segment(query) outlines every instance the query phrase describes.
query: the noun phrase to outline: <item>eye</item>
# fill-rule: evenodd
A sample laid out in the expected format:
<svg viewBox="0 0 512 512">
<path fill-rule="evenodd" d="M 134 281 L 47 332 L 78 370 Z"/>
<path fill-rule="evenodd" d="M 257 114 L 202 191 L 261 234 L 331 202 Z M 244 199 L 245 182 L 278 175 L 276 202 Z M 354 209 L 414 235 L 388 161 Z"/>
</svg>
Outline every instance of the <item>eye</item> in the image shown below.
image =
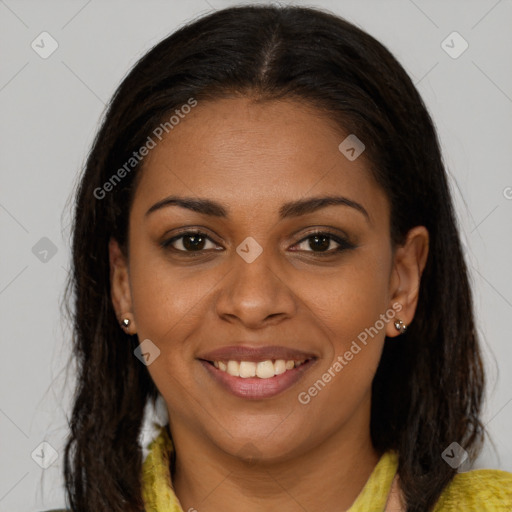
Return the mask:
<svg viewBox="0 0 512 512">
<path fill-rule="evenodd" d="M 331 255 L 342 251 L 346 249 L 354 248 L 355 246 L 346 239 L 329 232 L 318 231 L 308 235 L 297 244 L 297 245 L 301 251 L 319 253 L 319 255 Z"/>
<path fill-rule="evenodd" d="M 163 242 L 161 245 L 165 248 L 170 248 L 176 251 L 187 253 L 200 252 L 209 249 L 216 249 L 217 246 L 213 242 L 205 233 L 197 231 L 188 231 Z M 208 243 L 210 243 L 211 247 L 208 247 Z"/>
<path fill-rule="evenodd" d="M 329 256 L 347 249 L 355 248 L 354 244 L 350 243 L 347 239 L 329 232 L 323 231 L 318 231 L 311 233 L 296 244 L 298 248 L 291 251 L 300 251 L 304 252 L 315 253 L 320 256 Z M 211 239 L 208 235 L 200 231 L 187 231 L 162 242 L 161 245 L 164 249 L 169 249 L 175 252 L 191 255 L 195 253 L 199 255 L 202 251 L 211 250 L 222 250 Z"/>
</svg>

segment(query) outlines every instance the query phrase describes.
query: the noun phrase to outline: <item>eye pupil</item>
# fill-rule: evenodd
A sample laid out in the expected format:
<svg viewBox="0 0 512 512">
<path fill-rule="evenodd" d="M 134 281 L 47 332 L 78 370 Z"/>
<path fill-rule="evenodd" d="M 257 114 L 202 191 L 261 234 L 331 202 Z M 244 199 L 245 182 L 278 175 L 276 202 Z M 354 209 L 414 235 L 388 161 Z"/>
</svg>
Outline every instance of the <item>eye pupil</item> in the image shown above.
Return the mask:
<svg viewBox="0 0 512 512">
<path fill-rule="evenodd" d="M 188 250 L 200 250 L 204 248 L 205 238 L 200 234 L 191 234 L 183 237 L 183 246 Z"/>
<path fill-rule="evenodd" d="M 313 235 L 310 239 L 309 245 L 311 249 L 320 248 L 321 251 L 327 250 L 329 246 L 330 242 L 330 238 L 329 236 L 321 235 Z M 320 240 L 322 241 L 320 245 L 315 245 L 311 243 L 313 239 L 315 244 L 316 243 Z"/>
</svg>

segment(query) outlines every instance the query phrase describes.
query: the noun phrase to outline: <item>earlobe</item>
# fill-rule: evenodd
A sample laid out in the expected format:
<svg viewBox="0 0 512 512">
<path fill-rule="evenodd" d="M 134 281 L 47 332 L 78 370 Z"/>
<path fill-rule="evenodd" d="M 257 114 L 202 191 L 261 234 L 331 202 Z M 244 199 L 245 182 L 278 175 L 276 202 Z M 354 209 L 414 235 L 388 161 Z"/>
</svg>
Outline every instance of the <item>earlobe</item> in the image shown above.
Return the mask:
<svg viewBox="0 0 512 512">
<path fill-rule="evenodd" d="M 404 326 L 406 327 L 412 322 L 417 306 L 422 273 L 426 264 L 428 255 L 429 237 L 427 229 L 423 226 L 416 226 L 408 232 L 406 240 L 403 245 L 397 248 L 395 252 L 392 275 L 390 281 L 390 290 L 391 304 L 400 304 L 400 311 L 396 316 L 395 322 L 390 322 L 385 330 L 388 337 L 393 337 L 405 332 Z"/>
<path fill-rule="evenodd" d="M 130 284 L 127 260 L 118 244 L 117 240 L 111 238 L 109 242 L 110 281 L 111 285 L 111 297 L 114 309 L 120 325 L 127 334 L 135 334 L 136 330 L 135 323 L 132 312 L 132 305 Z"/>
</svg>

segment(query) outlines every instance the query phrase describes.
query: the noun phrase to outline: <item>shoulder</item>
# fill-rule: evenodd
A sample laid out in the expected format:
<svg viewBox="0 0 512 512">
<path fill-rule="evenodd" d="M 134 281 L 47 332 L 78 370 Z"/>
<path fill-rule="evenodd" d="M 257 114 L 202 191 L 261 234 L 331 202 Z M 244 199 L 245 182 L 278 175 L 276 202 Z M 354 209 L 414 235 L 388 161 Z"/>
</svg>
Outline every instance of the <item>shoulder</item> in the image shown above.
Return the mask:
<svg viewBox="0 0 512 512">
<path fill-rule="evenodd" d="M 457 474 L 443 492 L 435 507 L 433 512 L 447 512 L 465 510 L 477 510 L 481 512 L 512 512 L 512 473 L 500 470 L 482 469 Z"/>
</svg>

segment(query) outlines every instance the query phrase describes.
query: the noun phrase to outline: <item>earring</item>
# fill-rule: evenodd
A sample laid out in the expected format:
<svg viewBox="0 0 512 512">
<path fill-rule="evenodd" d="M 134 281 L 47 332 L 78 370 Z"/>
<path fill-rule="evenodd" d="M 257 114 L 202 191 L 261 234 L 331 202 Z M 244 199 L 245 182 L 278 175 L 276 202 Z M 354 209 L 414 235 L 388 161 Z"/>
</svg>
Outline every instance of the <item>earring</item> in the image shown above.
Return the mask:
<svg viewBox="0 0 512 512">
<path fill-rule="evenodd" d="M 394 325 L 395 327 L 400 333 L 401 334 L 405 333 L 407 329 L 407 326 L 402 320 L 398 319 L 394 321 Z"/>
<path fill-rule="evenodd" d="M 126 317 L 122 319 L 120 324 L 121 324 L 122 329 L 128 334 L 131 335 L 137 334 L 135 333 L 131 333 L 129 329 L 132 324 L 133 323 L 131 319 L 127 317 Z"/>
</svg>

